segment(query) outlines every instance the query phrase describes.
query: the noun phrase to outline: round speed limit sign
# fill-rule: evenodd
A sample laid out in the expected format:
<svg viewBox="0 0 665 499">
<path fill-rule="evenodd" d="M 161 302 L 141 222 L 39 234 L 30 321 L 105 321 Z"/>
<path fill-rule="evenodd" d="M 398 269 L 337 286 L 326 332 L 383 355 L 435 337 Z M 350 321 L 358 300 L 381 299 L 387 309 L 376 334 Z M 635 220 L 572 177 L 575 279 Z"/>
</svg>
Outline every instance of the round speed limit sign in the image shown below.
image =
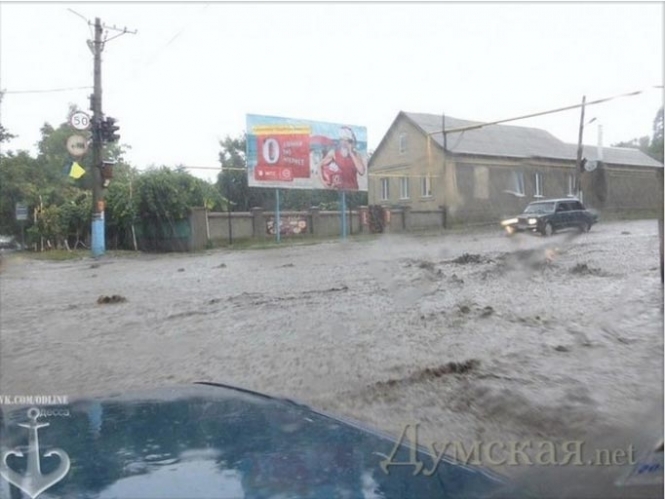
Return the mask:
<svg viewBox="0 0 665 499">
<path fill-rule="evenodd" d="M 77 130 L 83 131 L 88 129 L 90 125 L 90 117 L 85 113 L 80 111 L 73 114 L 70 119 L 70 125 Z"/>
</svg>

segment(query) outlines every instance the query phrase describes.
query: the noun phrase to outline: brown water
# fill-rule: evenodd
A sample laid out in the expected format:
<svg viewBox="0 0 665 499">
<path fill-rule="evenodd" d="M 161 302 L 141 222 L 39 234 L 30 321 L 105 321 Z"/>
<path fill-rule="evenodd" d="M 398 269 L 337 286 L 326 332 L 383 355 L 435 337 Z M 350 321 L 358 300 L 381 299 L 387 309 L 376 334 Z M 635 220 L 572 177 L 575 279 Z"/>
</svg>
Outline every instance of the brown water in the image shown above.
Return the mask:
<svg viewBox="0 0 665 499">
<path fill-rule="evenodd" d="M 354 418 L 398 436 L 406 423 L 420 422 L 422 443 L 447 440 L 574 439 L 625 435 L 654 423 L 654 440 L 662 435 L 663 349 L 663 301 L 659 272 L 657 222 L 600 223 L 589 234 L 563 233 L 549 239 L 522 234 L 511 238 L 496 230 L 421 237 L 386 235 L 364 242 L 337 242 L 266 250 L 212 251 L 205 254 L 106 258 L 96 264 L 90 259 L 59 263 L 12 258 L 0 275 L 0 393 L 91 395 L 209 379 L 300 400 L 317 408 Z M 98 304 L 99 295 L 121 295 L 126 301 Z"/>
</svg>

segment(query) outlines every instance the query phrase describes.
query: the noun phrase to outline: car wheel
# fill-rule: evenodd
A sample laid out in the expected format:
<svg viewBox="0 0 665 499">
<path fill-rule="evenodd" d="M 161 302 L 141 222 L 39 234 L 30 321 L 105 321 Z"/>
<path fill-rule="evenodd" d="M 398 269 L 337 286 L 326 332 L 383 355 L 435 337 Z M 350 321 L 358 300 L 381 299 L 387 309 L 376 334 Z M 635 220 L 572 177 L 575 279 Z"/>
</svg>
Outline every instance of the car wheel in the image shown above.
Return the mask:
<svg viewBox="0 0 665 499">
<path fill-rule="evenodd" d="M 589 232 L 591 228 L 591 224 L 587 222 L 583 222 L 580 226 L 580 228 L 581 232 L 585 233 Z"/>
<path fill-rule="evenodd" d="M 554 232 L 554 230 L 552 224 L 549 222 L 547 222 L 543 229 L 542 234 L 547 237 L 551 236 Z"/>
</svg>

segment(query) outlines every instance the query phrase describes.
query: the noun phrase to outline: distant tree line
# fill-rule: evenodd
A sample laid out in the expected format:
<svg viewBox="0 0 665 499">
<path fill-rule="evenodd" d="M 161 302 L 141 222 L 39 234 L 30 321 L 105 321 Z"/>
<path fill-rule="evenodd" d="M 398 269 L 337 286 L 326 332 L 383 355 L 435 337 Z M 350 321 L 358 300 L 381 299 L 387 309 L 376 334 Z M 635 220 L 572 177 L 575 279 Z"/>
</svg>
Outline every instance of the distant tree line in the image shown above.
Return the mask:
<svg viewBox="0 0 665 499">
<path fill-rule="evenodd" d="M 105 158 L 115 162 L 113 178 L 105 194 L 106 205 L 105 218 L 107 247 L 133 249 L 135 241 L 136 228 L 152 227 L 167 233 L 176 222 L 185 218 L 192 207 L 205 207 L 212 211 L 248 211 L 255 206 L 273 210 L 275 203 L 275 189 L 249 188 L 247 182 L 245 155 L 245 138 L 226 138 L 220 142 L 220 159 L 222 170 L 215 183 L 195 177 L 183 166 L 172 169 L 162 166 L 140 171 L 124 160 L 128 145 L 110 145 L 105 148 Z M 26 245 L 39 248 L 87 247 L 90 233 L 92 205 L 92 175 L 89 155 L 77 162 L 88 172 L 78 179 L 69 176 L 70 156 L 66 149 L 66 138 L 77 132 L 69 126 L 69 116 L 79 109 L 70 105 L 66 121 L 56 127 L 47 123 L 42 126 L 36 154 L 25 151 L 6 151 L 4 147 L 14 136 L 0 124 L 0 234 L 21 236 L 21 223 L 16 220 L 16 203 L 28 205 L 30 219 L 25 222 Z M 314 206 L 324 209 L 338 209 L 339 193 L 332 191 L 282 189 L 280 197 L 280 207 L 285 210 L 302 210 Z M 347 200 L 350 209 L 367 203 L 367 193 L 348 193 Z"/>
<path fill-rule="evenodd" d="M 664 109 L 662 106 L 657 113 L 653 123 L 653 132 L 651 137 L 645 136 L 639 138 L 635 138 L 629 141 L 624 141 L 613 144 L 613 147 L 625 147 L 638 149 L 662 163 L 664 160 Z"/>
</svg>

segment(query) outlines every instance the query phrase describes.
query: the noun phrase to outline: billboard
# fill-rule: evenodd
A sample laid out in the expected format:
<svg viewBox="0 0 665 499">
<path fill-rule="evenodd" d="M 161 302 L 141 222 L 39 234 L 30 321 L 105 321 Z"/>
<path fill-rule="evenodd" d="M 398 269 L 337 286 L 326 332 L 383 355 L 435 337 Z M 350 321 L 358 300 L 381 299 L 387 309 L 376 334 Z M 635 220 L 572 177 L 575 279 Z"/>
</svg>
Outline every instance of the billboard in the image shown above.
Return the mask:
<svg viewBox="0 0 665 499">
<path fill-rule="evenodd" d="M 247 115 L 247 151 L 248 185 L 254 187 L 286 188 L 297 189 L 328 189 L 350 191 L 368 191 L 367 154 L 367 132 L 365 127 L 259 115 Z"/>
</svg>

